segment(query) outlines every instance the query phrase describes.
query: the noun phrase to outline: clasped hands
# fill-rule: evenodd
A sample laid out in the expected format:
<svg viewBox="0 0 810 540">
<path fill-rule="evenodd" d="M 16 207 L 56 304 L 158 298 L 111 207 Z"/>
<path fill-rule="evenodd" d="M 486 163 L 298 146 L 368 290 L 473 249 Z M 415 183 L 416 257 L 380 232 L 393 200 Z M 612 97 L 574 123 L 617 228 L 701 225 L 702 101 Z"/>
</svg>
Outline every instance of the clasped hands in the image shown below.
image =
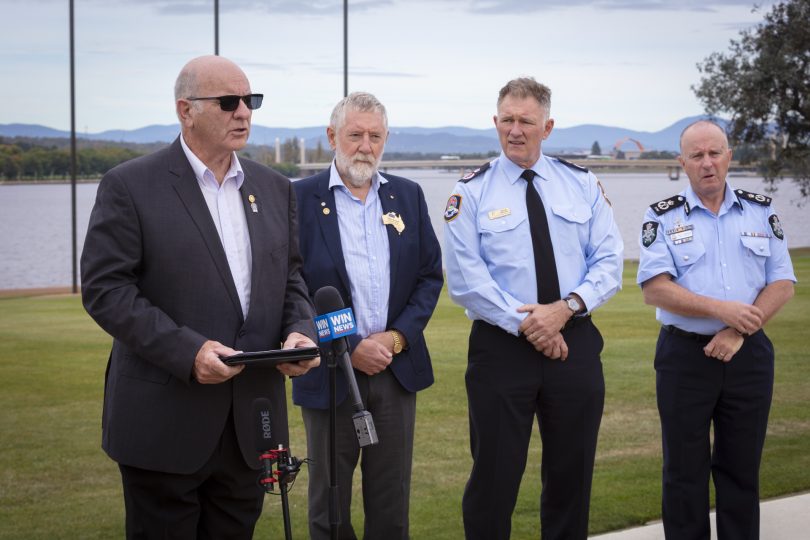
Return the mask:
<svg viewBox="0 0 810 540">
<path fill-rule="evenodd" d="M 718 313 L 718 318 L 728 326 L 716 334 L 704 348 L 704 353 L 709 357 L 715 358 L 723 362 L 729 362 L 742 346 L 744 342 L 744 336 L 752 334 L 761 328 L 764 318 L 764 314 L 760 308 L 754 305 L 737 302 L 729 301 L 722 303 Z"/>
<path fill-rule="evenodd" d="M 529 313 L 519 325 L 519 330 L 537 351 L 552 359 L 566 360 L 568 355 L 568 347 L 561 333 L 562 329 L 571 315 L 571 311 L 563 301 L 559 301 L 549 304 L 528 304 L 521 306 L 516 310 L 520 313 Z"/>
<path fill-rule="evenodd" d="M 195 379 L 202 384 L 216 384 L 224 382 L 239 374 L 246 366 L 242 365 L 230 366 L 221 361 L 221 357 L 233 355 L 239 352 L 216 341 L 208 340 L 202 346 L 196 355 L 192 371 Z M 302 375 L 320 364 L 320 357 L 309 360 L 294 362 L 279 363 L 276 367 L 281 373 L 291 377 Z M 301 347 L 311 347 L 316 345 L 309 337 L 297 332 L 291 332 L 281 347 L 285 349 Z"/>
</svg>

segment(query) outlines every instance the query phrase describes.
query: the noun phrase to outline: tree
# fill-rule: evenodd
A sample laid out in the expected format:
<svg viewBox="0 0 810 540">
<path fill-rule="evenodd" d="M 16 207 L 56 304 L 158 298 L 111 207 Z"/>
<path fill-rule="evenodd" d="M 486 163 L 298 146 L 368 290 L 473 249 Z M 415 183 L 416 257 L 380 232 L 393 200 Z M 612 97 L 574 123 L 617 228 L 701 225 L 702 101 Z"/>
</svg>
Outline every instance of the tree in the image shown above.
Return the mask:
<svg viewBox="0 0 810 540">
<path fill-rule="evenodd" d="M 590 154 L 593 155 L 601 155 L 601 148 L 598 141 L 594 141 L 592 145 Z"/>
<path fill-rule="evenodd" d="M 805 198 L 810 197 L 810 2 L 806 0 L 786 0 L 776 4 L 758 26 L 741 32 L 739 40 L 731 40 L 729 53 L 713 53 L 697 66 L 702 75 L 700 83 L 692 88 L 711 116 L 720 113 L 730 114 L 729 135 L 733 144 L 743 144 L 760 148 L 764 153 L 759 162 L 762 174 L 773 189 L 787 175 L 791 175 Z"/>
</svg>

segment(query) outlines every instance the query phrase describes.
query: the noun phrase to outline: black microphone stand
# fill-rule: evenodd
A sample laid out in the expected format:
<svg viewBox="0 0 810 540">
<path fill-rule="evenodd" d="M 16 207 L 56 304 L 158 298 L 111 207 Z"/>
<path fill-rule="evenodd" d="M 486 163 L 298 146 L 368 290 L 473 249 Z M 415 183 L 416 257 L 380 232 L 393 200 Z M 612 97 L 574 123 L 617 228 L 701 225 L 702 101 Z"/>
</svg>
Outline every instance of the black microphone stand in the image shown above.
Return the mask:
<svg viewBox="0 0 810 540">
<path fill-rule="evenodd" d="M 337 363 L 335 354 L 330 345 L 326 354 L 329 372 L 330 386 L 330 415 L 329 448 L 330 455 L 329 462 L 330 488 L 329 489 L 329 508 L 330 536 L 331 540 L 337 540 L 338 538 L 340 520 L 339 497 L 339 489 L 337 481 L 336 434 L 336 379 Z"/>
<path fill-rule="evenodd" d="M 292 532 L 288 496 L 288 492 L 301 467 L 307 460 L 301 460 L 291 455 L 289 450 L 280 445 L 278 449 L 265 451 L 260 456 L 263 466 L 259 482 L 266 493 L 272 493 L 275 484 L 279 485 L 282 504 L 282 513 L 286 540 L 292 540 Z M 276 469 L 272 470 L 275 465 Z"/>
</svg>

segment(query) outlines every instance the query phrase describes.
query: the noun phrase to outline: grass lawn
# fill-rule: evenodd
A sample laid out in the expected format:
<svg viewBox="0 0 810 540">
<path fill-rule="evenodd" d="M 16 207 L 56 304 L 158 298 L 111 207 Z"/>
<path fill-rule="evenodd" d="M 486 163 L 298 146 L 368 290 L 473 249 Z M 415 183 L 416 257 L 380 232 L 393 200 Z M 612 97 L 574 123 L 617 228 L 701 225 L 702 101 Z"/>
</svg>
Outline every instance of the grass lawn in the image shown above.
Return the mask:
<svg viewBox="0 0 810 540">
<path fill-rule="evenodd" d="M 100 449 L 100 420 L 105 366 L 111 340 L 85 315 L 77 296 L 0 298 L 0 534 L 0 538 L 115 538 L 123 536 L 123 503 L 117 466 Z M 660 435 L 655 399 L 652 359 L 658 328 L 652 307 L 644 306 L 635 280 L 636 265 L 627 263 L 623 290 L 594 315 L 606 341 L 603 357 L 607 394 L 595 469 L 591 509 L 591 533 L 636 525 L 660 517 Z M 435 385 L 419 394 L 411 505 L 411 535 L 417 539 L 458 539 L 463 537 L 460 509 L 462 493 L 470 468 L 464 376 L 469 322 L 444 293 L 427 331 L 436 377 Z M 761 475 L 763 499 L 810 489 L 810 368 L 802 334 L 810 324 L 810 249 L 792 254 L 798 278 L 795 297 L 766 328 L 776 348 L 776 382 Z M 537 538 L 539 529 L 539 468 L 541 449 L 536 432 L 513 521 L 513 538 Z M 256 538 L 283 538 L 280 497 L 267 496 Z M 306 474 L 304 470 L 290 496 L 294 536 L 306 539 Z M 299 410 L 290 406 L 292 452 L 301 458 L 307 454 Z M 353 520 L 358 531 L 362 530 L 361 499 L 356 484 Z"/>
</svg>

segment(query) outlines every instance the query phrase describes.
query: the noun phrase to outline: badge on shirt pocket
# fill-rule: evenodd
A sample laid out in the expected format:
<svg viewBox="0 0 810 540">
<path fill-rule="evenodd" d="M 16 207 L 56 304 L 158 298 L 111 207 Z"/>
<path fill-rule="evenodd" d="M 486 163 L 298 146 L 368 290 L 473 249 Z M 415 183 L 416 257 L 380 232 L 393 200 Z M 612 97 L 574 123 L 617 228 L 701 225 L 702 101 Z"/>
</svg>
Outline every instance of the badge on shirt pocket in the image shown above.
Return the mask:
<svg viewBox="0 0 810 540">
<path fill-rule="evenodd" d="M 666 233 L 670 238 L 671 242 L 675 245 L 691 242 L 694 238 L 694 225 L 677 225 L 675 228 L 667 230 Z"/>
</svg>

